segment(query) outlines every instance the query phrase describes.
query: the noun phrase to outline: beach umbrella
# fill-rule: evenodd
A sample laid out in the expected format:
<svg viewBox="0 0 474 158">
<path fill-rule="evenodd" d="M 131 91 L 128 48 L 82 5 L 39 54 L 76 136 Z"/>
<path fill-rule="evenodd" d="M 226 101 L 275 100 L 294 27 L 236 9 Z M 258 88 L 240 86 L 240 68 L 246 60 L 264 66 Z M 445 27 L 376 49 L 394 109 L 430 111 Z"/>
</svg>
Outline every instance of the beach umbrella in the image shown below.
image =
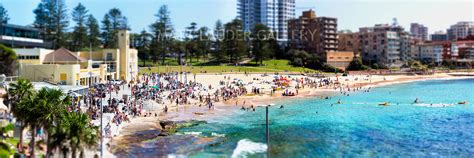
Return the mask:
<svg viewBox="0 0 474 158">
<path fill-rule="evenodd" d="M 157 86 L 153 86 L 151 87 L 158 90 L 161 89 Z"/>
</svg>

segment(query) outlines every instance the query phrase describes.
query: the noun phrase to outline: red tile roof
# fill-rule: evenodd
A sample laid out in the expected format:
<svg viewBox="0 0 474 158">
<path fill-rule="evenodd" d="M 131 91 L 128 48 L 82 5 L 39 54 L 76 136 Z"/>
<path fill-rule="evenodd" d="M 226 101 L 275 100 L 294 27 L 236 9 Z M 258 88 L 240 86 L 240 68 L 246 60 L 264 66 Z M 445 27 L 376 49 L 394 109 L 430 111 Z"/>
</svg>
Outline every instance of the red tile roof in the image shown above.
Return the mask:
<svg viewBox="0 0 474 158">
<path fill-rule="evenodd" d="M 46 63 L 53 63 L 75 62 L 86 62 L 87 60 L 87 59 L 80 57 L 76 55 L 70 51 L 65 48 L 59 48 L 53 52 L 46 55 L 44 61 Z"/>
</svg>

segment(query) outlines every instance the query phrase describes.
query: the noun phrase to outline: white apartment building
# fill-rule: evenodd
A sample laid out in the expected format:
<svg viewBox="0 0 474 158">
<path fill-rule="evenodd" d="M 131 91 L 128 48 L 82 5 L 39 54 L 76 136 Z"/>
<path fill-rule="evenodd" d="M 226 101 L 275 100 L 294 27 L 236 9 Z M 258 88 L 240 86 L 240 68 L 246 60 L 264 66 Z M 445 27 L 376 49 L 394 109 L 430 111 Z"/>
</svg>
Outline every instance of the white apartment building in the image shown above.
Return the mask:
<svg viewBox="0 0 474 158">
<path fill-rule="evenodd" d="M 288 20 L 295 18 L 295 0 L 238 0 L 237 10 L 238 14 L 238 18 L 242 20 L 244 28 L 244 31 L 251 31 L 256 24 L 261 24 L 265 25 L 270 28 L 273 32 L 277 34 L 278 41 L 288 41 Z"/>
<path fill-rule="evenodd" d="M 448 40 L 456 40 L 459 38 L 464 38 L 468 36 L 469 35 L 474 35 L 474 22 L 458 22 L 457 24 L 451 25 L 452 26 L 448 29 L 447 30 Z"/>
<path fill-rule="evenodd" d="M 426 63 L 434 63 L 437 65 L 441 65 L 441 64 L 443 60 L 443 44 L 441 43 L 424 43 L 426 44 L 422 44 L 418 45 L 419 49 L 419 60 L 420 60 Z"/>
</svg>

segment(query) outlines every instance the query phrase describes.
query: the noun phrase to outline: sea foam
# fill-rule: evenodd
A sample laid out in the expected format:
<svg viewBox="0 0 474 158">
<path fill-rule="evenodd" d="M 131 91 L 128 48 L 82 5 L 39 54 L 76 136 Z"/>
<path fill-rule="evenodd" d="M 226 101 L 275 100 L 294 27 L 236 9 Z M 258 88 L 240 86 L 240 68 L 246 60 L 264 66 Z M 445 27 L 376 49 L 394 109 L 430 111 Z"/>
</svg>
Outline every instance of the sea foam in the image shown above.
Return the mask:
<svg viewBox="0 0 474 158">
<path fill-rule="evenodd" d="M 234 158 L 242 158 L 247 157 L 248 153 L 249 154 L 263 153 L 267 151 L 267 145 L 262 143 L 253 142 L 247 139 L 242 139 L 237 143 L 237 147 L 235 148 L 231 157 Z"/>
</svg>

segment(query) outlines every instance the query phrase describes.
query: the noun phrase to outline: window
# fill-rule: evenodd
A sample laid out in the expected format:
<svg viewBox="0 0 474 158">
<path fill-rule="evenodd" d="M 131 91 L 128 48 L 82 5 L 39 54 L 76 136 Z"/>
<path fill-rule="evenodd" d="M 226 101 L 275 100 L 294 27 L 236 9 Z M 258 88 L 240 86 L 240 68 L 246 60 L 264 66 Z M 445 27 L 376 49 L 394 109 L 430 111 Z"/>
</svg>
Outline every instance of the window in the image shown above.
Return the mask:
<svg viewBox="0 0 474 158">
<path fill-rule="evenodd" d="M 107 61 L 112 60 L 113 55 L 111 54 L 113 53 L 107 53 L 106 58 L 106 60 L 109 60 Z"/>
</svg>

